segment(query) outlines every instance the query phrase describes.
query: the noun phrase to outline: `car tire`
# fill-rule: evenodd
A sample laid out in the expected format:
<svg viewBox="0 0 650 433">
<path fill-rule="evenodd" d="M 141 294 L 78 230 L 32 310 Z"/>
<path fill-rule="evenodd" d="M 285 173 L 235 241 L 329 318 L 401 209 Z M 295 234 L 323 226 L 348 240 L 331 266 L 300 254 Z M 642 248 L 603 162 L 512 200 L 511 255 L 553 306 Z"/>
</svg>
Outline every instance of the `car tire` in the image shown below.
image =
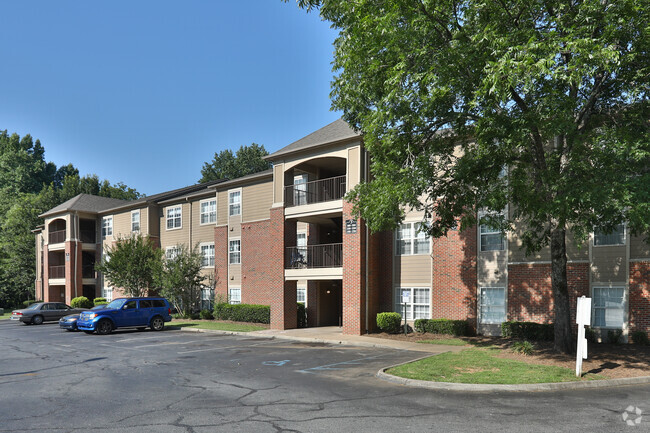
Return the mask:
<svg viewBox="0 0 650 433">
<path fill-rule="evenodd" d="M 33 317 L 32 316 L 31 322 L 32 324 L 37 325 L 41 325 L 43 322 L 43 316 L 37 315 Z"/>
<path fill-rule="evenodd" d="M 155 317 L 151 319 L 150 326 L 152 330 L 156 331 L 160 331 L 164 329 L 164 322 L 163 318 L 159 316 L 155 316 Z"/>
<path fill-rule="evenodd" d="M 97 334 L 102 335 L 106 335 L 111 333 L 113 329 L 113 326 L 109 319 L 103 319 L 98 322 L 96 326 L 96 330 Z"/>
</svg>

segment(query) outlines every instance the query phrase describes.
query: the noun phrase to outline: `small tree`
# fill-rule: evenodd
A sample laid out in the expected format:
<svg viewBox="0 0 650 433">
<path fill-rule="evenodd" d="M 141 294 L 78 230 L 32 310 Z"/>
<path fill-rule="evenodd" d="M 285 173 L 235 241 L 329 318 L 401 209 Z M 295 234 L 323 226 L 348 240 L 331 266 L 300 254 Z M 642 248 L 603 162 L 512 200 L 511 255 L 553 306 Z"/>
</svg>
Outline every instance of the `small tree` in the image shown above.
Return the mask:
<svg viewBox="0 0 650 433">
<path fill-rule="evenodd" d="M 106 249 L 106 256 L 101 262 L 95 265 L 96 270 L 102 273 L 111 285 L 122 288 L 127 296 L 145 296 L 148 290 L 157 288 L 162 268 L 162 252 L 149 237 L 144 237 L 140 235 L 133 235 L 126 238 L 120 238 L 114 246 Z"/>
<path fill-rule="evenodd" d="M 182 315 L 186 317 L 190 316 L 194 309 L 200 310 L 201 292 L 202 284 L 205 278 L 201 271 L 203 266 L 202 259 L 202 255 L 198 252 L 196 246 L 192 251 L 183 245 L 178 245 L 176 254 L 171 257 L 165 257 L 161 280 L 162 292 Z"/>
</svg>

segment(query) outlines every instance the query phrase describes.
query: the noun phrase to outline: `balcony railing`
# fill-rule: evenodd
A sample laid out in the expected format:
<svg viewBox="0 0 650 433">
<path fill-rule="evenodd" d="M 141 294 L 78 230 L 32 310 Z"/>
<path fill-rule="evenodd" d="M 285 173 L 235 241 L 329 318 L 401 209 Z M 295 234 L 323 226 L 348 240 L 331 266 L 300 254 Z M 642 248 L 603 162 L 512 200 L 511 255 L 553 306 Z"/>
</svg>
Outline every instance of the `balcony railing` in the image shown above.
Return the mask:
<svg viewBox="0 0 650 433">
<path fill-rule="evenodd" d="M 65 278 L 65 265 L 59 265 L 55 266 L 49 266 L 49 273 L 48 278 Z"/>
<path fill-rule="evenodd" d="M 288 207 L 304 205 L 342 199 L 345 194 L 346 188 L 346 175 L 313 181 L 299 184 L 290 185 L 285 187 L 285 206 Z"/>
<path fill-rule="evenodd" d="M 51 231 L 49 234 L 49 243 L 52 243 L 51 244 L 64 242 L 66 237 L 66 230 L 59 230 L 57 231 Z"/>
<path fill-rule="evenodd" d="M 342 267 L 342 243 L 336 243 L 334 244 L 310 245 L 309 246 L 291 247 L 286 247 L 285 264 L 285 269 L 301 269 L 324 268 Z"/>
</svg>

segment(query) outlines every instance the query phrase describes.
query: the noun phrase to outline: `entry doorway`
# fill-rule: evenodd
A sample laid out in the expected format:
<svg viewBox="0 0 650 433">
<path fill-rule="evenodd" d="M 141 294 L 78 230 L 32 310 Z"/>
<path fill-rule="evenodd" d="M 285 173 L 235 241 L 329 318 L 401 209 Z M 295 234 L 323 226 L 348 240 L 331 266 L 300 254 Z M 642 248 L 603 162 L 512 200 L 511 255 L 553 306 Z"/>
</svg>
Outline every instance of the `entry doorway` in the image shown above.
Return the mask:
<svg viewBox="0 0 650 433">
<path fill-rule="evenodd" d="M 317 326 L 342 326 L 342 280 L 331 280 L 329 281 L 320 281 L 318 289 L 318 322 Z"/>
</svg>

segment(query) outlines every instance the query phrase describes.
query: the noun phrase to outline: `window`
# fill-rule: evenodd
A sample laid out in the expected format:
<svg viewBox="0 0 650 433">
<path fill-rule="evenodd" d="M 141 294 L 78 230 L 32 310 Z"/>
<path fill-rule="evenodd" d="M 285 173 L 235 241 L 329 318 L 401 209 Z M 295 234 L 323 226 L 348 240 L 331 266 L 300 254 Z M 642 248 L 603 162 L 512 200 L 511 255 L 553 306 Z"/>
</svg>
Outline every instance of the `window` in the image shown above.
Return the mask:
<svg viewBox="0 0 650 433">
<path fill-rule="evenodd" d="M 139 232 L 140 230 L 140 210 L 136 210 L 131 212 L 131 231 L 134 232 Z"/>
<path fill-rule="evenodd" d="M 297 290 L 297 302 L 300 303 L 306 303 L 306 287 L 298 287 Z"/>
<path fill-rule="evenodd" d="M 216 199 L 212 199 L 200 202 L 200 224 L 205 224 L 216 223 Z"/>
<path fill-rule="evenodd" d="M 229 216 L 233 216 L 240 215 L 241 211 L 241 191 L 230 191 L 229 194 Z"/>
<path fill-rule="evenodd" d="M 168 260 L 172 260 L 176 258 L 180 252 L 180 248 L 177 246 L 173 246 L 171 247 L 167 247 L 165 253 L 165 255 Z"/>
<path fill-rule="evenodd" d="M 297 233 L 297 237 L 296 242 L 298 257 L 295 258 L 301 262 L 299 263 L 307 264 L 308 262 L 307 234 L 303 232 Z"/>
<path fill-rule="evenodd" d="M 240 304 L 241 302 L 241 289 L 239 288 L 229 288 L 229 303 L 232 304 Z"/>
<path fill-rule="evenodd" d="M 505 298 L 505 288 L 480 288 L 480 322 L 484 324 L 499 324 L 506 321 Z"/>
<path fill-rule="evenodd" d="M 170 207 L 166 209 L 166 226 L 167 230 L 181 228 L 182 224 L 182 208 L 179 204 L 179 206 Z"/>
<path fill-rule="evenodd" d="M 400 313 L 405 320 L 426 319 L 430 318 L 430 288 L 408 288 L 400 287 L 396 289 L 395 297 L 396 303 L 396 311 Z M 406 313 L 404 310 L 404 305 L 406 302 Z"/>
<path fill-rule="evenodd" d="M 104 217 L 102 220 L 102 237 L 111 236 L 112 236 L 113 232 L 113 218 L 114 217 L 110 216 L 108 217 Z"/>
<path fill-rule="evenodd" d="M 213 308 L 214 294 L 213 290 L 209 287 L 202 286 L 201 291 L 201 309 L 204 310 L 212 310 Z"/>
<path fill-rule="evenodd" d="M 593 287 L 593 317 L 592 321 L 594 327 L 600 327 L 622 329 L 624 323 L 625 287 Z"/>
<path fill-rule="evenodd" d="M 422 230 L 421 232 L 422 223 L 402 223 L 396 233 L 396 251 L 397 255 L 407 255 L 430 254 L 430 237 Z"/>
<path fill-rule="evenodd" d="M 626 242 L 625 237 L 625 224 L 618 224 L 611 233 L 607 233 L 602 230 L 598 229 L 599 228 L 594 229 L 594 246 L 617 245 L 625 245 Z"/>
<path fill-rule="evenodd" d="M 493 228 L 486 224 L 480 224 L 480 251 L 499 251 L 505 249 L 505 237 L 502 231 L 498 229 Z"/>
<path fill-rule="evenodd" d="M 240 240 L 230 240 L 229 243 L 229 263 L 232 264 L 240 264 L 241 262 L 240 245 Z"/>
<path fill-rule="evenodd" d="M 139 303 L 139 308 L 143 309 L 144 308 L 153 308 L 152 301 L 150 300 L 140 300 Z"/>
<path fill-rule="evenodd" d="M 304 205 L 308 203 L 307 198 L 307 190 L 308 174 L 294 175 L 294 205 Z"/>
<path fill-rule="evenodd" d="M 210 244 L 205 244 L 200 246 L 200 249 L 202 257 L 202 267 L 214 267 L 215 261 L 215 251 L 214 244 L 212 243 Z"/>
</svg>

